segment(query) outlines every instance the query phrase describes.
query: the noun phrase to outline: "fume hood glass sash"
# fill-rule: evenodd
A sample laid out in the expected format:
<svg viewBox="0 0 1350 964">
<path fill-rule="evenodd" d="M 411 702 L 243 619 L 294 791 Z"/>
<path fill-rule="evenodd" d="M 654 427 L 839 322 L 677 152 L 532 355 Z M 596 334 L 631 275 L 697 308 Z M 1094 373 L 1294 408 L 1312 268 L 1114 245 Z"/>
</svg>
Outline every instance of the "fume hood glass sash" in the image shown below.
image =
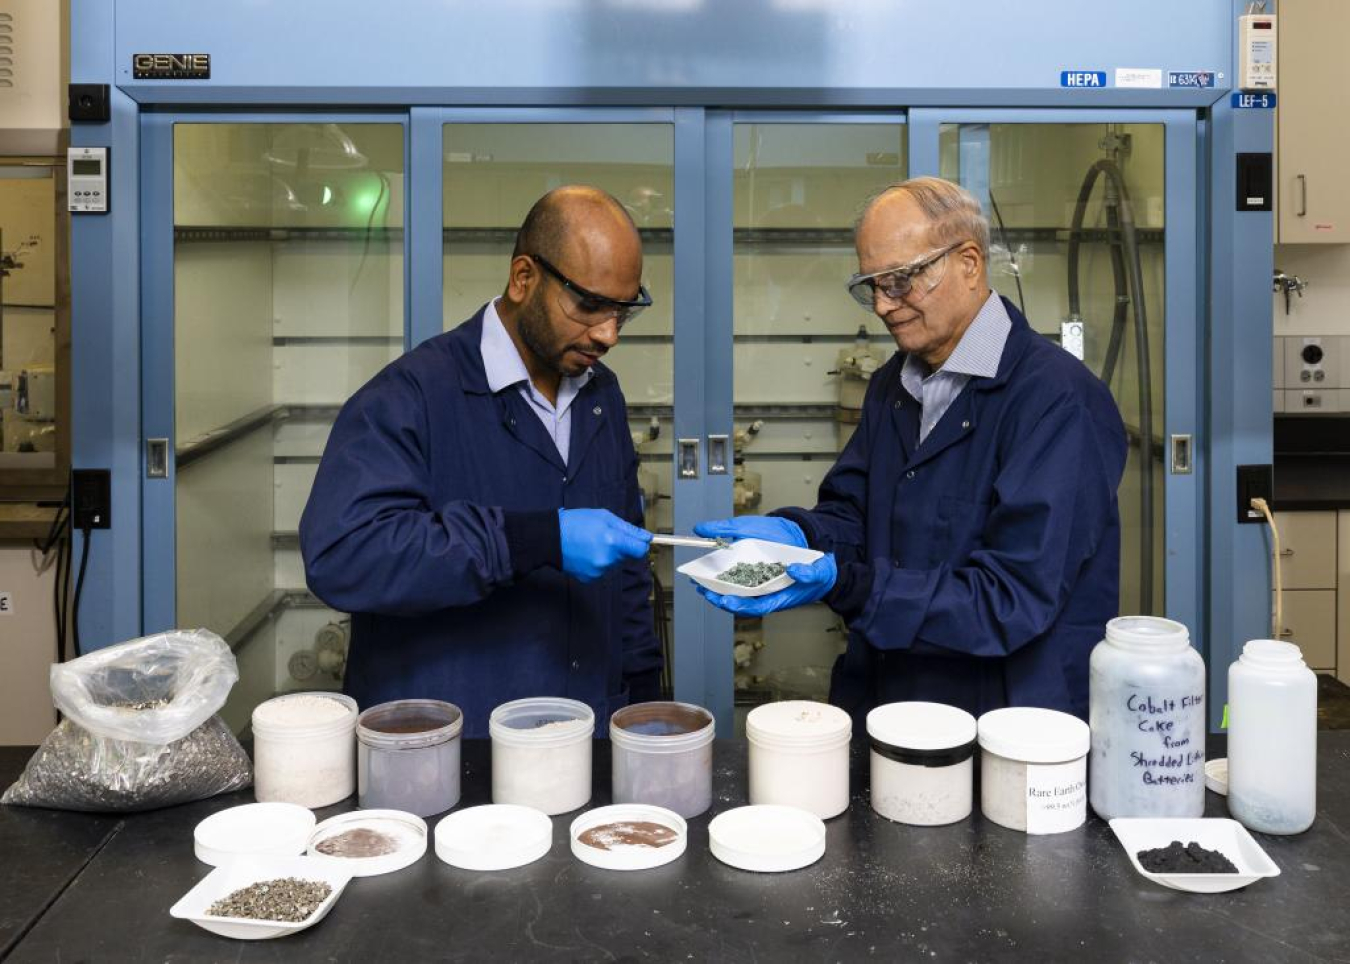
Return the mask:
<svg viewBox="0 0 1350 964">
<path fill-rule="evenodd" d="M 991 217 L 995 256 L 990 279 L 1001 293 L 1017 301 L 1019 280 L 1027 298 L 1034 271 L 1013 265 L 1020 244 L 1034 261 L 1039 238 L 1041 260 L 1053 264 L 1061 287 L 1067 288 L 1067 251 L 1079 191 L 1090 186 L 1089 210 L 1100 212 L 1104 192 L 1119 190 L 1110 170 L 1124 165 L 1127 186 L 1133 169 L 1161 164 L 1161 176 L 1154 175 L 1161 194 L 1132 196 L 1137 242 L 1151 248 L 1163 291 L 1159 304 L 1146 300 L 1148 312 L 1162 315 L 1162 342 L 1148 353 L 1165 371 L 1148 373 L 1161 383 L 1161 410 L 1152 412 L 1152 452 L 1161 484 L 1153 555 L 1162 569 L 1162 599 L 1153 599 L 1152 610 L 1187 624 L 1197 645 L 1206 640 L 1204 621 L 1204 506 L 1201 497 L 1207 443 L 1201 401 L 1207 378 L 1201 348 L 1204 313 L 1201 279 L 1200 219 L 1203 207 L 1198 178 L 1198 133 L 1195 113 L 1181 110 L 973 109 L 911 109 L 909 132 L 913 173 L 955 177 L 979 196 Z M 1089 140 L 1085 158 L 1106 161 L 1089 184 L 1087 162 L 1071 170 L 1035 162 L 1036 142 L 1063 135 L 1077 129 L 1076 144 Z M 1058 224 L 1018 225 L 1026 241 L 1002 243 L 998 213 L 1011 225 L 1015 208 L 1046 211 L 1050 197 L 1064 208 Z M 1171 473 L 1167 440 L 1176 434 L 1192 436 L 1195 471 L 1189 474 Z M 1085 277 L 1091 247 L 1102 248 L 1124 233 L 1118 225 L 1104 224 L 1079 236 L 1078 253 Z M 1056 338 L 1066 317 L 1039 317 L 1033 309 L 1031 325 Z M 1121 486 L 1122 515 L 1137 510 L 1138 487 Z M 1137 373 L 1118 371 L 1112 385 L 1119 389 L 1122 375 L 1134 381 Z M 1135 141 L 1130 129 L 1162 133 Z M 1142 443 L 1136 424 L 1131 451 L 1137 454 Z M 1000 197 L 1015 186 L 1025 197 Z M 1126 263 L 1126 298 L 1134 298 L 1129 289 L 1130 265 Z"/>
</svg>

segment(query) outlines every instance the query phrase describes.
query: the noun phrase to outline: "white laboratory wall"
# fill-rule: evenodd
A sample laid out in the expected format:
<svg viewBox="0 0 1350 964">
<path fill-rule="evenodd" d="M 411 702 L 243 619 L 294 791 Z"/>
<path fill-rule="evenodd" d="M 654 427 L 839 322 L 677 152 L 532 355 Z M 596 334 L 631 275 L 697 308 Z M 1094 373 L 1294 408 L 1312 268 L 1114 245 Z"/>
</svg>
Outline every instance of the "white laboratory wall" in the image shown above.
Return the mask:
<svg viewBox="0 0 1350 964">
<path fill-rule="evenodd" d="M 57 721 L 49 694 L 48 673 L 56 654 L 56 635 L 53 611 L 54 566 L 42 570 L 30 541 L 0 542 L 0 593 L 8 596 L 8 604 L 0 619 L 0 745 L 30 746 L 40 743 Z"/>
</svg>

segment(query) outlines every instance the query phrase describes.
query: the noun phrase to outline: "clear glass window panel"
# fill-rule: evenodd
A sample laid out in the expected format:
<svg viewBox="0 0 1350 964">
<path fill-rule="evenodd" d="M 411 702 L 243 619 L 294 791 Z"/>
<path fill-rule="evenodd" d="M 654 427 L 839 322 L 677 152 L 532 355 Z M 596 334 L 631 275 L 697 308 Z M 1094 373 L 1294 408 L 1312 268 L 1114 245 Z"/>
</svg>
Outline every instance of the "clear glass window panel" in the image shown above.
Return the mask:
<svg viewBox="0 0 1350 964">
<path fill-rule="evenodd" d="M 0 162 L 0 473 L 12 470 L 53 470 L 56 466 L 59 433 L 57 378 L 56 232 L 58 228 L 56 170 L 49 165 Z M 21 474 L 11 477 L 21 483 Z"/>
<path fill-rule="evenodd" d="M 448 331 L 468 319 L 504 289 L 517 231 L 533 204 L 548 191 L 567 184 L 591 185 L 609 192 L 623 204 L 642 233 L 645 283 L 654 305 L 624 329 L 620 343 L 605 357 L 605 364 L 617 373 L 629 408 L 630 426 L 640 459 L 639 480 L 646 507 L 646 528 L 670 533 L 674 519 L 670 500 L 673 385 L 673 273 L 674 131 L 665 123 L 469 123 L 445 125 L 443 134 L 443 327 Z M 658 547 L 653 555 L 658 594 L 655 601 L 659 633 L 672 640 L 673 555 L 665 547 Z"/>
<path fill-rule="evenodd" d="M 1084 360 L 1090 369 L 1108 381 L 1130 435 L 1128 461 L 1119 491 L 1122 526 L 1121 612 L 1161 614 L 1165 611 L 1164 459 L 1165 415 L 1165 127 L 1160 124 L 1002 124 L 943 124 L 940 133 L 941 174 L 974 190 L 991 217 L 991 283 L 1000 293 L 1022 306 L 1034 328 L 1058 342 L 1062 323 L 1074 319 L 1083 323 Z M 1090 171 L 1103 162 L 1079 219 L 1074 218 Z M 1077 280 L 1069 276 L 1070 237 L 1080 238 Z M 1136 227 L 1133 245 L 1120 227 L 1127 215 Z M 1136 277 L 1142 298 L 1136 297 L 1131 278 Z M 1119 171 L 1123 196 L 1111 174 Z M 1141 439 L 1148 426 L 1147 450 Z"/>
<path fill-rule="evenodd" d="M 403 215 L 405 182 L 404 127 L 398 123 L 181 123 L 174 130 L 174 283 L 177 611 L 179 625 L 206 626 L 239 646 L 241 678 L 225 710 L 231 725 L 243 726 L 253 705 L 279 691 L 337 687 L 341 679 L 345 618 L 318 605 L 306 591 L 296 545 L 298 522 L 337 408 L 402 350 L 404 326 Z"/>
<path fill-rule="evenodd" d="M 856 215 L 867 198 L 907 175 L 905 127 L 899 124 L 738 124 L 734 131 L 734 353 L 735 455 L 734 503 L 736 514 L 761 513 L 783 505 L 814 505 L 819 484 L 854 426 L 871 365 L 858 359 L 888 357 L 894 346 L 883 327 L 848 296 L 844 285 L 856 268 L 852 231 Z M 838 619 L 822 605 L 755 620 L 735 620 L 736 700 L 742 706 L 771 698 L 827 698 L 830 669 L 845 640 Z"/>
</svg>

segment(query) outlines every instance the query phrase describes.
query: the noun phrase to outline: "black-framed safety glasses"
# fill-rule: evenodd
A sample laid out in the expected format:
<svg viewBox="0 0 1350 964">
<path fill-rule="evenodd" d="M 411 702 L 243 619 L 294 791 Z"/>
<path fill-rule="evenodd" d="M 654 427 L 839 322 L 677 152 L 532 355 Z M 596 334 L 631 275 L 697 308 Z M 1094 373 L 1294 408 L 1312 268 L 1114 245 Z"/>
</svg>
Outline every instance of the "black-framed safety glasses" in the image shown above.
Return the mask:
<svg viewBox="0 0 1350 964">
<path fill-rule="evenodd" d="M 592 292 L 569 279 L 547 260 L 535 253 L 528 256 L 565 289 L 571 297 L 562 300 L 563 311 L 573 320 L 590 328 L 614 319 L 619 329 L 653 303 L 649 292 L 640 283 L 638 298 L 634 300 L 617 300 Z"/>
<path fill-rule="evenodd" d="M 945 258 L 949 253 L 967 243 L 964 239 L 903 266 L 886 268 L 878 272 L 854 275 L 846 285 L 850 294 L 863 308 L 874 309 L 878 291 L 892 302 L 897 302 L 909 295 L 915 289 L 915 281 L 927 274 L 920 292 L 925 295 L 939 285 L 945 275 Z M 930 271 L 941 260 L 944 271 L 936 273 Z"/>
</svg>

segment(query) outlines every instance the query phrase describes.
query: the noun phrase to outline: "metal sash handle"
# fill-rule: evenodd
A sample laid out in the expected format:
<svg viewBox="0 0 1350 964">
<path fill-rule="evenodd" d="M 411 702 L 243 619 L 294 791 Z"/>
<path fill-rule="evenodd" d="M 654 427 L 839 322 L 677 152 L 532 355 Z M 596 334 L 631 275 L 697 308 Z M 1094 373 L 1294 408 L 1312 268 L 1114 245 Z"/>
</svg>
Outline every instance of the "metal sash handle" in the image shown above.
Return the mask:
<svg viewBox="0 0 1350 964">
<path fill-rule="evenodd" d="M 1303 217 L 1307 215 L 1307 180 L 1306 175 L 1299 174 L 1295 177 L 1299 183 L 1300 189 L 1300 207 L 1296 216 Z"/>
</svg>

